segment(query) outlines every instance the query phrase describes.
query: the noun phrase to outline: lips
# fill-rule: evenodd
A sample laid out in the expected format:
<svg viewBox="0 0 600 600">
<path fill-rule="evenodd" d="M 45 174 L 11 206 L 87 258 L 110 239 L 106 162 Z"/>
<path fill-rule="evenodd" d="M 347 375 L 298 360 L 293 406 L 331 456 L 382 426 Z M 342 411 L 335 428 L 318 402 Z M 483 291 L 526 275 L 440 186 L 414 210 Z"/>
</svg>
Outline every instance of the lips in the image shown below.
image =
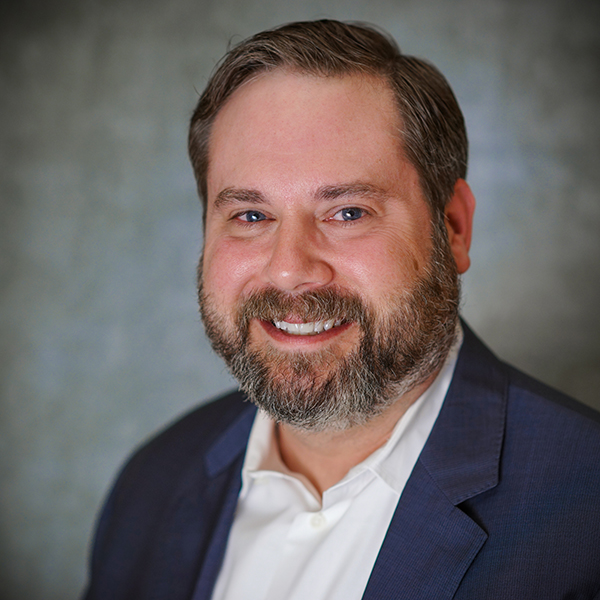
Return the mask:
<svg viewBox="0 0 600 600">
<path fill-rule="evenodd" d="M 343 323 L 342 319 L 332 319 L 309 322 L 295 323 L 284 321 L 273 321 L 273 325 L 278 329 L 290 335 L 305 336 L 317 335 L 330 330 L 335 327 L 339 326 Z"/>
</svg>

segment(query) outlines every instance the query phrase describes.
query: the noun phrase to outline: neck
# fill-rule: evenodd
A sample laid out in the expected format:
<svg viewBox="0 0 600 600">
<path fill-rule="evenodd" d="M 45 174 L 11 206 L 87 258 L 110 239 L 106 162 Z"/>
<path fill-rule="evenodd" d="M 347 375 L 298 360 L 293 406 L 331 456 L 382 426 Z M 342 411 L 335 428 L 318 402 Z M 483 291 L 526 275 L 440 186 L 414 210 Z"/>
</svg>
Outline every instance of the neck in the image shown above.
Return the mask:
<svg viewBox="0 0 600 600">
<path fill-rule="evenodd" d="M 278 443 L 282 460 L 291 471 L 305 475 L 314 486 L 322 497 L 323 492 L 342 479 L 352 467 L 356 466 L 388 441 L 396 424 L 409 408 L 431 384 L 435 378 L 436 374 L 400 398 L 381 414 L 362 425 L 343 430 L 311 432 L 297 429 L 285 424 L 280 424 L 278 431 Z"/>
</svg>

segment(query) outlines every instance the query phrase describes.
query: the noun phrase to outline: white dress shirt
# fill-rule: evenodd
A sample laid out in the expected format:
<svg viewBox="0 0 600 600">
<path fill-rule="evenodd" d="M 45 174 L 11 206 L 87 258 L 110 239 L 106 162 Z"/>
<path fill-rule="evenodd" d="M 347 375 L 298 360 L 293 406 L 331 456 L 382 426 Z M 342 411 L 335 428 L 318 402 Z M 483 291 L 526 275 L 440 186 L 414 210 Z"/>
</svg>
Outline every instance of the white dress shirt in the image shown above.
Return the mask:
<svg viewBox="0 0 600 600">
<path fill-rule="evenodd" d="M 432 384 L 405 413 L 396 425 L 388 442 L 348 472 L 344 478 L 323 493 L 322 500 L 310 482 L 302 475 L 289 471 L 281 459 L 275 438 L 273 421 L 259 410 L 251 431 L 242 474 L 242 487 L 223 563 L 213 595 L 213 600 L 359 600 L 362 596 L 401 494 L 436 420 L 452 378 L 462 338 L 462 330 L 442 369 Z"/>
</svg>

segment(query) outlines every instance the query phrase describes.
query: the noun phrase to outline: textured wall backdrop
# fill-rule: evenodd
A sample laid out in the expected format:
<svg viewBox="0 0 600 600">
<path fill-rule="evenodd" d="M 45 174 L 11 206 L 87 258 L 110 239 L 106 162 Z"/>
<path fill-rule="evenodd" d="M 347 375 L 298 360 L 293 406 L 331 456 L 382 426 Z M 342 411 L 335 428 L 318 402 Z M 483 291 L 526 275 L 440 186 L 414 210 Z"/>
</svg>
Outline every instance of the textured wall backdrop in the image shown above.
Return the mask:
<svg viewBox="0 0 600 600">
<path fill-rule="evenodd" d="M 600 367 L 600 264 L 600 154 L 598 110 L 600 103 L 600 3 L 574 0 L 368 0 L 297 0 L 287 3 L 280 0 L 15 0 L 3 3 L 0 15 L 0 119 L 2 171 L 0 177 L 1 310 L 0 487 L 0 598 L 63 600 L 77 597 L 84 581 L 88 541 L 95 513 L 116 470 L 133 447 L 166 422 L 233 383 L 204 340 L 195 305 L 194 270 L 201 243 L 201 216 L 185 151 L 187 121 L 198 94 L 228 43 L 284 21 L 325 17 L 371 21 L 388 29 L 408 52 L 429 58 L 448 76 L 465 111 L 472 143 L 470 182 L 478 199 L 472 268 L 465 280 L 465 317 L 501 356 L 590 404 L 599 407 Z"/>
</svg>

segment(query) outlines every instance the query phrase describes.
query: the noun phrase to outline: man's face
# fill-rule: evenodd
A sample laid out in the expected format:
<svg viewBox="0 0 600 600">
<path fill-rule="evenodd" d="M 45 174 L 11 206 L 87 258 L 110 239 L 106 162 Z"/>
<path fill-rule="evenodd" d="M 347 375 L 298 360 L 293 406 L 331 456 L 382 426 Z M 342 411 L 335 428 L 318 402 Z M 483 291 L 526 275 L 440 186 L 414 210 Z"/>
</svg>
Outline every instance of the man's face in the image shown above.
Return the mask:
<svg viewBox="0 0 600 600">
<path fill-rule="evenodd" d="M 452 343 L 458 303 L 457 277 L 452 255 L 440 231 L 432 244 L 431 216 L 413 166 L 404 158 L 398 132 L 401 126 L 391 91 L 381 81 L 359 77 L 323 78 L 280 72 L 264 75 L 238 89 L 217 116 L 211 134 L 208 177 L 208 199 L 204 252 L 200 267 L 200 298 L 202 315 L 209 337 L 253 400 L 278 419 L 306 429 L 341 428 L 366 421 L 438 369 Z"/>
</svg>

